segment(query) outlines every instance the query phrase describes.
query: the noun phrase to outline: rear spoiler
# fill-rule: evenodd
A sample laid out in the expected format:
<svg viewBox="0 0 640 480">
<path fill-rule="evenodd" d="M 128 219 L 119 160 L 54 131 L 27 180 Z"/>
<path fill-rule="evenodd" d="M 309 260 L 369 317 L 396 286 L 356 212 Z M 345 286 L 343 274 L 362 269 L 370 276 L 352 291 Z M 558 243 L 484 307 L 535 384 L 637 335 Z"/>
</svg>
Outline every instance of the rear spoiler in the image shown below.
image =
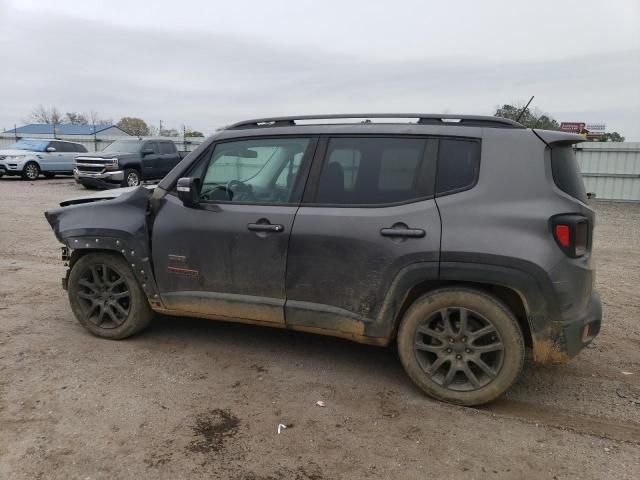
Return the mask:
<svg viewBox="0 0 640 480">
<path fill-rule="evenodd" d="M 532 129 L 533 133 L 550 148 L 555 144 L 570 145 L 586 141 L 584 137 L 577 134 L 550 130 Z"/>
</svg>

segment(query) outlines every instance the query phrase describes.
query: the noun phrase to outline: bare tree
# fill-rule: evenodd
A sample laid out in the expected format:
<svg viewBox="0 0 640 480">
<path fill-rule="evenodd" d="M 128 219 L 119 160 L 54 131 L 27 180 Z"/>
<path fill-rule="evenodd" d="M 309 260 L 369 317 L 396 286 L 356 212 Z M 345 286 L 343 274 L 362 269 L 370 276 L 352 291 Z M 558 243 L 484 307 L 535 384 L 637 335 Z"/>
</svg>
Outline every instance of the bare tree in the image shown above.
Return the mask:
<svg viewBox="0 0 640 480">
<path fill-rule="evenodd" d="M 87 117 L 83 114 L 76 112 L 67 112 L 64 118 L 65 123 L 68 123 L 76 125 L 86 125 L 89 123 Z"/>
<path fill-rule="evenodd" d="M 113 119 L 108 118 L 110 119 L 100 118 L 100 117 L 97 111 L 93 110 L 92 110 L 85 116 L 89 119 L 89 123 L 92 125 L 113 125 Z"/>
<path fill-rule="evenodd" d="M 49 108 L 45 107 L 41 104 L 31 112 L 29 119 L 36 123 L 53 124 L 59 124 L 63 121 L 63 117 L 57 107 L 54 106 Z"/>
</svg>

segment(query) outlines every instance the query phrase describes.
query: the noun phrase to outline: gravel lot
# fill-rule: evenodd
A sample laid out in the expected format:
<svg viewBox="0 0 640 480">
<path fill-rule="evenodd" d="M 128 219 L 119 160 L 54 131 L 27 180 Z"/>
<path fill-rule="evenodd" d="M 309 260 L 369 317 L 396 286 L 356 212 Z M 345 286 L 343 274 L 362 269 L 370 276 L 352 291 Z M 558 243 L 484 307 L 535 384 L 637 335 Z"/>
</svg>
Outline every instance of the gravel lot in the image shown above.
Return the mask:
<svg viewBox="0 0 640 480">
<path fill-rule="evenodd" d="M 286 331 L 194 319 L 158 318 L 146 332 L 119 343 L 92 337 L 75 321 L 59 281 L 65 271 L 59 259 L 59 246 L 42 212 L 83 191 L 67 178 L 30 182 L 0 178 L 0 479 L 15 478 L 196 478 L 265 479 L 403 478 L 550 478 L 640 478 L 640 204 L 597 203 L 596 245 L 597 283 L 603 299 L 606 319 L 596 343 L 565 367 L 527 367 L 521 381 L 502 400 L 481 409 L 454 407 L 433 401 L 418 392 L 404 373 L 394 350 L 370 347 L 331 338 Z M 320 399 L 326 402 L 325 409 L 314 405 Z M 279 423 L 289 426 L 278 436 Z"/>
</svg>

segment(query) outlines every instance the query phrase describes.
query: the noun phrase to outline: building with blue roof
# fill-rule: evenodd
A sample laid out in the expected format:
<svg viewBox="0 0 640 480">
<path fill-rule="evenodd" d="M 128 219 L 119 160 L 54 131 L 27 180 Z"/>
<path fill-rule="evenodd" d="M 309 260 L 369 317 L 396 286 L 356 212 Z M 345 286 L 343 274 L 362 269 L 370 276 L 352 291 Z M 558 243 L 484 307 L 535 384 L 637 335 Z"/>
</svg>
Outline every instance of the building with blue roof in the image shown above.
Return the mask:
<svg viewBox="0 0 640 480">
<path fill-rule="evenodd" d="M 6 130 L 2 133 L 21 137 L 32 136 L 45 136 L 49 137 L 58 136 L 95 136 L 99 137 L 130 136 L 127 132 L 115 125 L 89 125 L 67 124 L 30 124 Z"/>
</svg>

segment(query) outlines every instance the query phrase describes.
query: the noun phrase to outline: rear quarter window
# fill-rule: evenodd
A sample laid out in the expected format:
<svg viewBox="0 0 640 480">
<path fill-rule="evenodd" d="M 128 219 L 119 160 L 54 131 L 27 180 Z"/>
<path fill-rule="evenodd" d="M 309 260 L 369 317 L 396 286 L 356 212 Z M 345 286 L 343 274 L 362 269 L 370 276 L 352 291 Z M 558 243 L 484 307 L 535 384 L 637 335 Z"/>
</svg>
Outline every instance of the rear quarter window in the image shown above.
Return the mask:
<svg viewBox="0 0 640 480">
<path fill-rule="evenodd" d="M 439 142 L 437 172 L 436 175 L 436 191 L 437 195 L 441 195 L 453 193 L 469 189 L 475 185 L 479 174 L 480 158 L 480 142 L 476 140 L 458 139 L 441 139 Z"/>
<path fill-rule="evenodd" d="M 573 146 L 554 146 L 551 151 L 551 164 L 553 180 L 558 188 L 573 197 L 583 202 L 587 203 L 587 195 Z"/>
<path fill-rule="evenodd" d="M 175 153 L 176 149 L 173 143 L 171 142 L 161 142 L 159 143 L 160 149 L 160 153 L 163 154 L 170 154 Z"/>
</svg>

